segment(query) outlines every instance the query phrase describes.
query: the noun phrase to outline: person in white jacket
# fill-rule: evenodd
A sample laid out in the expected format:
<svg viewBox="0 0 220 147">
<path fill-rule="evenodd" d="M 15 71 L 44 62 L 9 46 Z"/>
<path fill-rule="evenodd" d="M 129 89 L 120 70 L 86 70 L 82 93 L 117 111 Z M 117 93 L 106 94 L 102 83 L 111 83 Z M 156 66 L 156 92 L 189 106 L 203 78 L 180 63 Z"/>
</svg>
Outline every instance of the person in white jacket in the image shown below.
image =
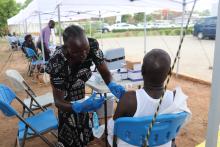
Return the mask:
<svg viewBox="0 0 220 147">
<path fill-rule="evenodd" d="M 108 134 L 109 132 L 108 138 L 109 144 L 112 145 L 113 132 L 114 126 L 114 120 L 121 117 L 140 117 L 152 115 L 156 112 L 157 107 L 159 103 L 159 98 L 161 97 L 164 90 L 164 83 L 170 70 L 171 61 L 170 57 L 166 51 L 159 49 L 153 49 L 147 54 L 145 56 L 143 60 L 142 71 L 144 82 L 144 87 L 135 91 L 130 91 L 126 92 L 119 102 L 116 109 L 113 119 L 110 119 L 108 125 Z M 175 113 L 179 112 L 184 111 L 191 113 L 187 106 L 186 99 L 187 101 L 187 96 L 182 92 L 181 88 L 177 87 L 175 91 L 166 90 L 164 96 L 162 103 L 159 110 L 159 114 L 166 113 Z M 117 140 L 118 147 L 135 147 L 119 139 Z M 172 142 L 171 141 L 167 143 L 158 147 L 171 147 Z"/>
</svg>

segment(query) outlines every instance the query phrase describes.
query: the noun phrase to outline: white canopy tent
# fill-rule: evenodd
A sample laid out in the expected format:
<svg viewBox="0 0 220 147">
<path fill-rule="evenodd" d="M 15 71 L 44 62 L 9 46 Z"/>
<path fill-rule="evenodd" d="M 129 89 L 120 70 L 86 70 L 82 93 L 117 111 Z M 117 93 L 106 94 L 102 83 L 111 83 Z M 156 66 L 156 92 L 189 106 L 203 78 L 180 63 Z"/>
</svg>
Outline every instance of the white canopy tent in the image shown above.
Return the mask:
<svg viewBox="0 0 220 147">
<path fill-rule="evenodd" d="M 99 17 L 103 18 L 104 17 L 115 16 L 119 14 L 124 14 L 138 12 L 143 12 L 150 13 L 157 9 L 167 8 L 175 10 L 180 10 L 180 5 L 169 0 L 161 0 L 155 1 L 151 0 L 137 1 L 131 3 L 127 0 L 110 1 L 94 0 L 90 1 L 86 0 L 77 1 L 73 0 L 34 0 L 29 4 L 27 8 L 26 8 L 17 15 L 9 19 L 8 22 L 9 25 L 16 24 L 20 24 L 25 23 L 27 27 L 27 23 L 35 23 L 39 22 L 38 14 L 41 14 L 41 22 L 46 23 L 50 19 L 57 21 L 70 21 L 82 19 L 88 19 L 92 17 Z M 55 10 L 59 8 L 60 10 L 60 14 L 57 14 L 57 10 Z"/>
<path fill-rule="evenodd" d="M 139 1 L 131 3 L 127 0 L 115 0 L 111 1 L 93 0 L 92 1 L 84 0 L 79 1 L 73 0 L 46 0 L 48 1 L 42 0 L 34 0 L 29 4 L 27 8 L 23 9 L 24 13 L 20 13 L 17 15 L 9 19 L 8 22 L 9 25 L 13 24 L 17 24 L 22 22 L 28 19 L 35 20 L 36 23 L 38 19 L 36 16 L 35 19 L 31 19 L 31 17 L 35 16 L 41 13 L 42 19 L 44 20 L 44 15 L 48 15 L 45 18 L 52 18 L 56 20 L 59 20 L 53 15 L 50 14 L 56 14 L 57 12 L 57 8 L 59 4 L 60 8 L 60 13 L 61 19 L 62 21 L 62 17 L 71 18 L 71 13 L 73 14 L 72 18 L 73 20 L 75 16 L 74 14 L 81 14 L 83 13 L 85 15 L 87 11 L 93 15 L 99 16 L 99 12 L 104 12 L 100 14 L 103 17 L 114 16 L 116 12 L 122 12 L 122 13 L 127 11 L 132 12 L 152 12 L 152 10 L 166 8 L 174 10 L 180 10 L 181 6 L 179 4 L 175 3 L 174 3 L 170 0 L 157 0 L 159 1 L 148 0 L 142 1 L 144 2 Z"/>
<path fill-rule="evenodd" d="M 30 23 L 36 22 L 37 18 L 39 19 L 40 29 L 41 31 L 41 26 L 42 20 L 45 21 L 51 19 L 58 20 L 59 28 L 59 35 L 60 45 L 62 43 L 60 24 L 62 20 L 72 19 L 77 17 L 74 15 L 69 15 L 72 13 L 76 13 L 79 19 L 83 19 L 91 17 L 94 15 L 99 16 L 99 18 L 107 16 L 114 16 L 118 11 L 125 15 L 127 11 L 132 12 L 145 12 L 145 14 L 150 13 L 157 9 L 165 9 L 180 10 L 181 5 L 173 0 L 159 0 L 155 1 L 153 0 L 133 1 L 132 3 L 128 0 L 111 0 L 113 1 L 94 0 L 90 1 L 86 0 L 82 0 L 78 1 L 74 0 L 34 0 L 25 8 L 23 13 L 18 14 L 18 16 L 9 20 L 9 24 L 16 23 L 25 22 L 27 27 L 27 22 L 32 22 Z M 145 26 L 144 52 L 146 53 L 146 28 Z M 57 10 L 58 15 L 57 19 L 55 18 L 56 10 Z M 87 13 L 86 12 L 93 12 L 92 16 Z M 111 12 L 107 14 L 101 12 L 107 12 Z M 42 48 L 44 51 L 43 47 Z"/>
<path fill-rule="evenodd" d="M 77 12 L 94 11 L 97 16 L 101 15 L 96 13 L 99 11 L 116 11 L 114 12 L 125 10 L 132 10 L 136 8 L 143 12 L 147 11 L 149 7 L 153 9 L 156 8 L 160 9 L 163 8 L 167 8 L 177 10 L 181 10 L 181 6 L 184 13 L 187 1 L 185 0 L 142 0 L 130 2 L 129 0 L 113 0 L 109 1 L 97 0 L 82 0 L 78 1 L 74 0 L 61 0 L 57 1 L 53 0 L 34 0 L 28 7 L 21 11 L 15 16 L 7 20 L 9 25 L 16 24 L 22 24 L 26 20 L 32 22 L 36 21 L 38 16 L 42 17 L 42 21 L 52 19 L 59 21 L 65 21 L 69 19 L 73 20 L 77 17 L 79 19 L 92 17 L 87 15 L 66 15 L 72 12 Z M 215 49 L 215 54 L 213 70 L 212 91 L 212 95 L 209 113 L 209 118 L 208 127 L 206 147 L 216 147 L 217 139 L 217 133 L 219 125 L 220 119 L 220 106 L 219 108 L 220 100 L 220 93 L 219 89 L 220 85 L 220 64 L 219 66 L 220 59 L 218 56 L 220 53 L 220 20 L 220 4 L 219 2 L 218 15 L 218 20 Z M 60 10 L 60 15 L 56 14 L 58 6 Z M 49 13 L 55 14 L 52 17 Z M 105 17 L 104 13 L 101 17 Z"/>
<path fill-rule="evenodd" d="M 125 14 L 129 12 L 141 12 L 150 13 L 157 9 L 161 9 L 168 8 L 174 10 L 180 10 L 181 6 L 179 3 L 174 2 L 170 0 L 159 0 L 155 1 L 151 0 L 135 1 L 131 3 L 130 1 L 126 0 L 105 1 L 101 0 L 91 0 L 93 1 L 83 0 L 79 1 L 73 0 L 56 0 L 58 1 L 50 0 L 46 1 L 42 0 L 35 0 L 29 4 L 27 8 L 24 9 L 25 13 L 21 14 L 24 16 L 19 15 L 21 18 L 11 22 L 24 22 L 29 23 L 29 22 L 33 23 L 39 21 L 39 14 L 42 22 L 49 21 L 47 20 L 52 19 L 59 22 L 59 26 L 61 21 L 81 19 L 87 19 L 93 17 L 97 17 L 101 18 L 106 17 L 118 15 L 118 12 Z M 146 51 L 146 35 L 145 36 L 145 53 Z M 59 33 L 60 39 L 60 45 L 61 43 L 61 33 Z M 56 11 L 59 13 L 57 18 Z M 146 28 L 144 33 L 146 34 Z"/>
</svg>

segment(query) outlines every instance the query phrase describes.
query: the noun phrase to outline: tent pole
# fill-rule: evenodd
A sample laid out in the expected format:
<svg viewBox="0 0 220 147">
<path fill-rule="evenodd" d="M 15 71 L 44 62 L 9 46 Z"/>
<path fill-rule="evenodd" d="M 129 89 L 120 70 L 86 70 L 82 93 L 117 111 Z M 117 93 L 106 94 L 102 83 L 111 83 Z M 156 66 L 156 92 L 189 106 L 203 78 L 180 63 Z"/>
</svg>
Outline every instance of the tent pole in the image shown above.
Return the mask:
<svg viewBox="0 0 220 147">
<path fill-rule="evenodd" d="M 22 23 L 22 31 L 25 35 L 24 23 L 24 20 Z"/>
<path fill-rule="evenodd" d="M 146 46 L 146 28 L 147 30 L 146 26 L 147 28 L 146 17 L 146 12 L 144 12 L 144 54 L 146 54 L 147 47 Z"/>
<path fill-rule="evenodd" d="M 220 64 L 220 59 L 219 54 L 220 56 L 220 49 L 219 51 L 220 45 L 220 5 L 220 0 L 219 0 L 218 9 L 218 17 L 217 24 L 215 45 L 214 58 L 214 62 L 212 78 L 212 89 L 211 100 L 209 108 L 208 119 L 208 123 L 206 147 L 216 147 L 217 145 L 217 139 L 219 127 L 220 119 L 220 114 L 219 116 L 220 110 L 220 106 L 219 108 L 220 100 L 220 93 L 219 89 L 220 85 Z"/>
<path fill-rule="evenodd" d="M 92 24 L 91 19 L 91 17 L 89 23 L 90 21 L 90 37 L 92 37 L 92 33 L 91 28 L 92 30 L 91 26 L 92 28 L 91 22 Z"/>
<path fill-rule="evenodd" d="M 28 31 L 27 28 L 27 20 L 25 18 L 25 33 L 26 35 Z"/>
<path fill-rule="evenodd" d="M 103 24 L 101 16 L 101 11 L 99 11 L 99 20 L 101 25 L 100 26 L 101 31 L 102 29 L 102 26 Z M 103 36 L 102 32 L 102 30 L 100 36 L 101 38 L 101 46 L 103 50 L 103 38 L 102 34 Z"/>
<path fill-rule="evenodd" d="M 183 35 L 183 33 L 184 25 L 183 27 L 184 19 L 186 4 L 186 0 L 183 0 L 182 7 L 182 15 L 181 28 L 180 39 L 180 41 Z M 180 53 L 181 53 L 180 51 L 177 62 L 176 75 L 177 78 L 179 71 L 180 57 Z"/>
<path fill-rule="evenodd" d="M 61 27 L 60 14 L 60 5 L 58 5 L 58 27 L 59 35 L 59 39 L 60 47 L 62 44 L 62 40 L 61 31 Z"/>
<path fill-rule="evenodd" d="M 18 24 L 19 26 L 19 36 L 21 36 L 21 30 L 20 23 Z"/>
<path fill-rule="evenodd" d="M 40 34 L 41 44 L 43 59 L 44 64 L 45 62 L 45 54 L 44 49 L 43 38 L 43 34 L 41 33 L 42 27 L 41 20 L 41 16 L 40 12 L 38 13 L 39 19 L 39 24 Z M 45 71 L 45 67 L 44 65 L 44 69 Z"/>
<path fill-rule="evenodd" d="M 24 20 L 22 24 L 23 34 L 25 34 L 25 22 Z"/>
</svg>

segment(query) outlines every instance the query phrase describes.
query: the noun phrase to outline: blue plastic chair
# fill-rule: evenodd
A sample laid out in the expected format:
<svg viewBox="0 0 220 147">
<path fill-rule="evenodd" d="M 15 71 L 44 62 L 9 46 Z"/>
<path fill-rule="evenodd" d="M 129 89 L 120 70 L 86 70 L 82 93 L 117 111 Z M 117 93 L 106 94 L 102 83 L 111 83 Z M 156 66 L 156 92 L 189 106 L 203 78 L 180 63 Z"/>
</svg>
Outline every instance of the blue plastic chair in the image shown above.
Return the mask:
<svg viewBox="0 0 220 147">
<path fill-rule="evenodd" d="M 150 116 L 146 117 L 126 117 L 118 118 L 115 122 L 114 128 L 113 147 L 117 147 L 117 138 L 119 138 L 129 144 L 136 146 L 143 146 L 145 141 L 148 128 L 153 118 L 153 116 Z M 176 137 L 188 114 L 187 112 L 180 112 L 182 113 L 172 114 L 168 114 L 158 115 L 158 116 L 150 134 L 150 137 L 148 142 L 147 145 L 151 147 L 156 146 L 158 146 L 167 143 Z"/>
<path fill-rule="evenodd" d="M 52 143 L 45 137 L 42 134 L 53 130 L 58 128 L 58 122 L 53 110 L 51 109 L 47 109 L 46 111 L 35 114 L 30 109 L 30 108 L 23 103 L 10 88 L 2 84 L 0 84 L 0 109 L 3 113 L 6 116 L 10 117 L 15 116 L 20 120 L 18 124 L 18 130 L 16 142 L 20 145 L 20 141 L 21 142 L 21 146 L 24 146 L 26 138 L 27 139 L 31 139 L 29 138 L 38 136 L 39 137 L 46 143 L 50 146 L 56 146 Z M 14 99 L 18 100 L 23 107 L 29 111 L 33 115 L 26 118 L 22 117 L 11 105 L 11 104 Z M 56 133 L 51 132 L 51 133 L 57 137 Z"/>
<path fill-rule="evenodd" d="M 47 61 L 43 61 L 41 57 L 37 56 L 33 49 L 29 48 L 25 48 L 27 55 L 27 56 L 29 59 L 28 71 L 28 75 L 30 76 L 32 75 L 33 71 L 37 65 L 43 65 L 48 63 Z"/>
<path fill-rule="evenodd" d="M 26 47 L 25 49 L 28 56 L 28 58 L 32 59 L 32 63 L 34 61 L 41 62 L 42 65 L 44 63 L 42 59 L 42 57 L 40 57 L 35 53 L 33 49 L 29 48 Z"/>
<path fill-rule="evenodd" d="M 28 57 L 33 58 L 31 57 L 36 57 L 37 59 L 37 56 L 33 49 L 29 48 L 26 47 L 26 52 L 28 56 Z"/>
</svg>

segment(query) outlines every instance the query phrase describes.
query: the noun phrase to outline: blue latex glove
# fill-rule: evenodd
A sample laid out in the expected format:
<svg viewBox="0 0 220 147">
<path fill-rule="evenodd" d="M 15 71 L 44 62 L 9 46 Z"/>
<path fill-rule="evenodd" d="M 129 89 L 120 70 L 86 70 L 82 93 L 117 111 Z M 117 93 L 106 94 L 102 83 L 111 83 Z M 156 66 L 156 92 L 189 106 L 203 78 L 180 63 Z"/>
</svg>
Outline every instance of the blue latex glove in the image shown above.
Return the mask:
<svg viewBox="0 0 220 147">
<path fill-rule="evenodd" d="M 96 95 L 96 93 L 93 93 L 92 96 L 89 97 L 89 98 L 82 102 L 77 102 L 77 101 L 72 104 L 72 108 L 74 112 L 75 111 L 77 113 L 85 112 L 89 112 L 99 109 L 101 107 L 105 100 L 104 97 L 97 98 Z"/>
<path fill-rule="evenodd" d="M 122 86 L 117 84 L 113 82 L 111 82 L 107 85 L 108 87 L 114 96 L 115 95 L 120 101 L 120 99 L 124 94 L 126 92 L 124 87 L 122 87 Z"/>
</svg>

